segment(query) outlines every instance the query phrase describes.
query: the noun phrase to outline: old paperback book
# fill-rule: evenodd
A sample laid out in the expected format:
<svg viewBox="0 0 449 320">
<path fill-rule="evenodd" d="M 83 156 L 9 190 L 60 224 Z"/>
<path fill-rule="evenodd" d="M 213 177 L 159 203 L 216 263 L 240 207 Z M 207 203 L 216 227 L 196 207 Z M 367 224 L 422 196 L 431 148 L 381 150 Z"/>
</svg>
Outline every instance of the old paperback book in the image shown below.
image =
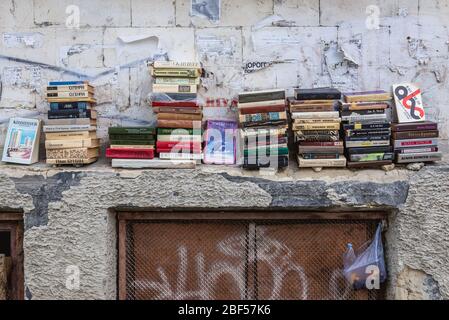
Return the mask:
<svg viewBox="0 0 449 320">
<path fill-rule="evenodd" d="M 99 148 L 73 148 L 69 149 L 50 149 L 46 150 L 46 155 L 48 159 L 83 159 L 99 157 Z"/>
<path fill-rule="evenodd" d="M 92 148 L 99 147 L 100 142 L 99 139 L 82 139 L 78 140 L 46 140 L 45 143 L 45 147 L 47 150 L 50 149 L 60 149 L 67 148 L 65 149 L 80 148 Z"/>
<path fill-rule="evenodd" d="M 315 88 L 313 89 L 295 89 L 295 99 L 298 100 L 340 100 L 341 98 L 341 92 L 338 90 L 334 88 Z"/>
<path fill-rule="evenodd" d="M 356 102 L 371 102 L 386 101 L 391 100 L 392 97 L 391 94 L 383 90 L 378 90 L 376 91 L 370 91 L 358 92 L 348 93 L 344 94 L 344 98 L 345 102 L 349 103 Z"/>
<path fill-rule="evenodd" d="M 94 87 L 86 83 L 85 84 L 73 85 L 67 85 L 51 86 L 47 86 L 47 92 L 51 92 L 52 93 L 56 91 L 57 92 L 70 92 L 68 91 L 77 92 L 92 92 L 94 91 Z"/>
<path fill-rule="evenodd" d="M 86 98 L 93 98 L 94 96 L 95 95 L 91 92 L 87 91 L 57 91 L 53 92 L 47 92 L 46 96 L 49 98 L 71 99 Z"/>
<path fill-rule="evenodd" d="M 397 162 L 399 163 L 403 163 L 424 162 L 433 162 L 442 160 L 442 153 L 440 152 L 431 152 L 429 153 L 425 153 L 405 154 L 398 154 L 397 157 Z"/>
<path fill-rule="evenodd" d="M 186 85 L 166 84 L 153 84 L 153 92 L 174 93 L 197 93 L 197 85 Z"/>
<path fill-rule="evenodd" d="M 300 168 L 309 168 L 330 167 L 346 167 L 347 159 L 343 156 L 339 157 L 341 158 L 335 159 L 304 159 L 303 157 L 299 156 L 298 157 L 298 163 Z"/>
<path fill-rule="evenodd" d="M 44 125 L 42 130 L 46 133 L 57 132 L 62 132 L 81 131 L 95 131 L 97 126 L 93 126 L 89 124 L 85 124 L 83 125 Z"/>
<path fill-rule="evenodd" d="M 5 162 L 23 164 L 32 164 L 38 162 L 39 158 L 39 144 L 41 132 L 41 121 L 36 119 L 16 118 L 10 118 L 9 124 L 3 151 L 2 161 Z"/>
<path fill-rule="evenodd" d="M 150 160 L 140 159 L 112 159 L 112 167 L 115 168 L 138 169 L 195 169 L 197 161 L 193 160 L 168 160 L 154 159 Z"/>
<path fill-rule="evenodd" d="M 76 131 L 72 132 L 64 132 L 46 133 L 44 137 L 48 140 L 70 140 L 91 139 L 95 139 L 97 138 L 96 133 L 95 131 Z"/>
<path fill-rule="evenodd" d="M 76 159 L 69 159 L 71 158 L 65 159 L 51 159 L 47 158 L 46 162 L 47 164 L 58 165 L 77 165 L 90 164 L 95 162 L 99 159 L 96 157 L 92 157 L 94 158 Z"/>
<path fill-rule="evenodd" d="M 202 68 L 200 63 L 196 62 L 187 62 L 167 61 L 154 61 L 152 67 L 158 69 L 156 68 L 165 69 L 196 69 L 200 70 Z"/>
<path fill-rule="evenodd" d="M 416 85 L 409 83 L 399 84 L 393 85 L 393 92 L 395 100 L 395 106 L 397 118 L 399 123 L 405 123 L 425 121 L 426 120 L 426 116 L 422 98 L 421 91 Z"/>
</svg>

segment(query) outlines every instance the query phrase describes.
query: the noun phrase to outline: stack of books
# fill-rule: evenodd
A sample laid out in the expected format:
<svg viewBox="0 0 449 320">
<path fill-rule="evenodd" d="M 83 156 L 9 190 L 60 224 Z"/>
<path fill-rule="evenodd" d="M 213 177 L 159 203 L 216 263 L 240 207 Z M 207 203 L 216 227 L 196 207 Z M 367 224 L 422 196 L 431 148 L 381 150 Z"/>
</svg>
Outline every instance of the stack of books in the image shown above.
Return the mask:
<svg viewBox="0 0 449 320">
<path fill-rule="evenodd" d="M 243 169 L 276 168 L 283 168 L 288 167 L 289 157 L 287 131 L 287 114 L 285 108 L 285 90 L 270 90 L 266 91 L 258 91 L 241 93 L 238 100 L 239 120 L 241 131 L 240 130 L 243 149 Z"/>
<path fill-rule="evenodd" d="M 390 110 L 391 94 L 385 91 L 370 91 L 366 92 L 349 93 L 344 95 L 344 102 L 341 103 L 340 109 L 345 139 L 345 145 L 348 161 L 348 167 L 352 168 L 377 167 L 392 164 L 394 159 L 393 149 L 391 145 L 391 126 L 390 115 L 386 112 Z"/>
<path fill-rule="evenodd" d="M 155 152 L 154 148 L 156 131 L 155 128 L 149 127 L 111 127 L 109 130 L 110 147 L 106 151 L 106 157 L 112 159 L 130 159 L 134 160 L 147 159 L 153 159 Z"/>
<path fill-rule="evenodd" d="M 437 123 L 428 121 L 422 121 L 424 122 L 392 124 L 392 142 L 396 156 L 396 163 L 436 162 L 442 160 L 442 154 L 439 150 L 438 145 L 439 132 Z"/>
<path fill-rule="evenodd" d="M 330 88 L 318 88 L 316 89 L 295 89 L 295 95 L 294 99 L 289 99 L 289 107 L 291 120 L 291 127 L 298 153 L 298 164 L 300 168 L 346 167 L 343 142 L 340 137 L 340 133 L 341 119 L 338 110 L 338 102 L 341 98 L 341 92 L 336 89 Z"/>
<path fill-rule="evenodd" d="M 152 104 L 153 110 L 157 115 L 157 119 L 158 135 L 156 145 L 156 150 L 161 160 L 195 160 L 200 162 L 203 157 L 201 145 L 202 143 L 202 110 L 197 98 L 197 92 L 202 72 L 201 64 L 192 62 L 155 61 L 150 70 L 154 80 L 152 98 Z"/>
<path fill-rule="evenodd" d="M 68 164 L 77 165 L 89 164 L 95 162 L 99 156 L 100 141 L 96 135 L 96 125 L 97 113 L 95 110 L 94 88 L 86 81 L 74 81 L 72 82 L 50 82 L 46 89 L 46 98 L 50 105 L 50 109 L 48 112 L 48 119 L 44 126 L 47 164 L 62 165 Z"/>
</svg>

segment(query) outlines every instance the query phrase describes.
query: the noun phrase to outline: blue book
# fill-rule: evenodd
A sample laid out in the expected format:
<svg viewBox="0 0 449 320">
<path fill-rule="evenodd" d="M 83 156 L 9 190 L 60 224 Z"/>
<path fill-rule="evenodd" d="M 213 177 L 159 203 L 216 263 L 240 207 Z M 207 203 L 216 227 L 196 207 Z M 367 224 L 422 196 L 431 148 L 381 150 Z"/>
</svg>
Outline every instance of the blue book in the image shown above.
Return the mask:
<svg viewBox="0 0 449 320">
<path fill-rule="evenodd" d="M 55 86 L 72 85 L 81 85 L 87 83 L 84 81 L 53 81 L 48 83 L 49 86 Z"/>
</svg>

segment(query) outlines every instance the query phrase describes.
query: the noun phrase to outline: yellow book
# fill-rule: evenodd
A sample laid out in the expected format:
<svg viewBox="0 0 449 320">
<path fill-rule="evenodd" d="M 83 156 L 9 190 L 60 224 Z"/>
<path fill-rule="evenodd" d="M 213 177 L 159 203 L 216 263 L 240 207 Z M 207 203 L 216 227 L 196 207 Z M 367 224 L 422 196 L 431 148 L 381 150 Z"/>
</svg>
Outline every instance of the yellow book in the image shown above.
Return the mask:
<svg viewBox="0 0 449 320">
<path fill-rule="evenodd" d="M 67 132 L 45 133 L 46 140 L 71 140 L 90 139 L 97 139 L 97 136 L 95 131 L 83 131 L 75 132 L 77 131 L 73 132 Z"/>
</svg>

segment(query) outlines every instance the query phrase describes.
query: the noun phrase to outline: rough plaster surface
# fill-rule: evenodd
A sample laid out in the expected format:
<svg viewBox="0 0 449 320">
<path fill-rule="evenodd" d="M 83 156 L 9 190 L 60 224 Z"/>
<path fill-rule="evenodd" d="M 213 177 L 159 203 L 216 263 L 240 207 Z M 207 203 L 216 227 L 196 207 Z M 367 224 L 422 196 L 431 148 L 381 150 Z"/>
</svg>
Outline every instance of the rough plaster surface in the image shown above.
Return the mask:
<svg viewBox="0 0 449 320">
<path fill-rule="evenodd" d="M 4 210 L 23 209 L 26 227 L 24 240 L 25 262 L 26 296 L 30 299 L 116 299 L 116 223 L 114 209 L 202 209 L 239 210 L 251 209 L 278 210 L 283 209 L 332 211 L 349 210 L 363 210 L 368 216 L 370 210 L 387 210 L 391 212 L 386 244 L 390 275 L 389 298 L 416 297 L 417 292 L 427 299 L 448 298 L 449 277 L 446 271 L 448 243 L 448 185 L 446 179 L 449 168 L 444 165 L 427 167 L 417 173 L 404 170 L 396 170 L 385 173 L 379 169 L 351 175 L 348 170 L 336 170 L 303 177 L 294 172 L 265 177 L 222 167 L 205 166 L 195 170 L 164 170 L 144 171 L 114 170 L 105 166 L 99 165 L 78 169 L 54 169 L 43 166 L 36 167 L 32 170 L 18 166 L 2 166 L 0 177 L 0 207 Z M 80 268 L 81 279 L 80 290 L 68 290 L 65 285 L 67 279 L 66 268 L 74 265 Z M 413 269 L 416 273 L 403 272 L 406 267 Z"/>
<path fill-rule="evenodd" d="M 449 173 L 449 166 L 442 166 L 430 169 L 426 168 L 415 174 L 410 182 L 410 188 L 407 202 L 400 210 L 397 215 L 393 215 L 391 220 L 387 239 L 390 252 L 388 255 L 391 274 L 391 296 L 395 295 L 394 288 L 398 287 L 404 290 L 414 291 L 413 286 L 408 286 L 403 277 L 396 278 L 396 274 L 407 273 L 407 268 L 426 274 L 425 279 L 432 279 L 426 284 L 422 284 L 423 288 L 432 293 L 435 283 L 443 299 L 449 299 L 449 277 L 447 269 L 449 262 L 449 202 L 448 198 L 449 190 L 449 183 L 447 177 Z M 429 294 L 429 298 L 438 298 L 438 294 Z M 399 294 L 398 299 L 404 296 Z M 421 297 L 426 298 L 425 293 Z"/>
</svg>

